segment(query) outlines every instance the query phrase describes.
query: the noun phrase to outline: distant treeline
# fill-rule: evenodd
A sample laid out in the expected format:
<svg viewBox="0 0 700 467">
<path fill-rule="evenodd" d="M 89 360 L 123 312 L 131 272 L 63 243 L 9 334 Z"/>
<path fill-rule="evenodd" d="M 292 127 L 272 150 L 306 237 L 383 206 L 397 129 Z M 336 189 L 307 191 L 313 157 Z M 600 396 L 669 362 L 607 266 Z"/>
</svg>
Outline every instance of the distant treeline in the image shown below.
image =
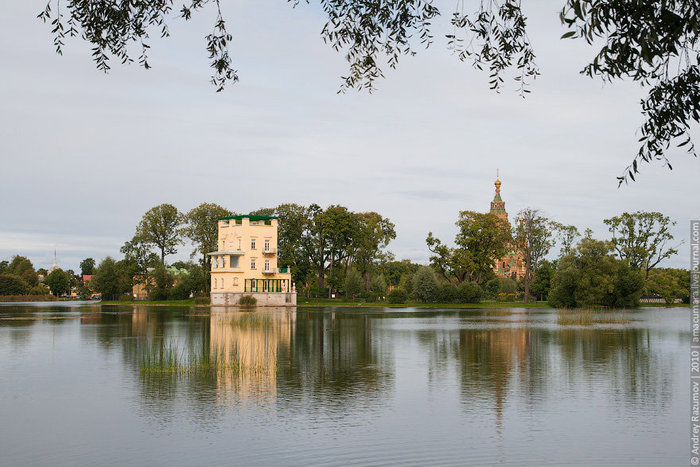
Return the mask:
<svg viewBox="0 0 700 467">
<path fill-rule="evenodd" d="M 667 228 L 674 223 L 667 217 L 655 212 L 627 213 L 605 220 L 612 234 L 612 240 L 595 240 L 590 229 L 581 237 L 576 227 L 555 222 L 533 209 L 524 209 L 517 214 L 511 227 L 508 221 L 495 215 L 466 211 L 461 212 L 456 223 L 458 232 L 452 245 L 447 245 L 429 233 L 425 243 L 432 254 L 429 266 L 396 259 L 387 247 L 396 236 L 395 225 L 377 212 L 352 212 L 345 206 L 333 205 L 323 208 L 318 205 L 282 204 L 276 207 L 260 209 L 249 214 L 279 216 L 278 245 L 278 264 L 290 267 L 298 291 L 308 297 L 341 297 L 352 300 L 386 300 L 399 304 L 408 300 L 439 303 L 477 303 L 482 300 L 516 301 L 547 300 L 554 307 L 611 306 L 637 306 L 641 295 L 659 297 L 670 303 L 689 300 L 689 270 L 657 268 L 658 263 L 678 252 L 668 245 L 673 239 Z M 21 255 L 0 263 L 0 295 L 46 294 L 49 289 L 55 296 L 75 291 L 82 297 L 96 292 L 109 299 L 130 299 L 134 284 L 143 284 L 152 299 L 178 299 L 208 295 L 210 260 L 207 253 L 217 250 L 218 218 L 236 214 L 214 203 L 204 203 L 186 213 L 169 204 L 159 205 L 146 212 L 136 227 L 134 236 L 121 247 L 122 259 L 105 258 L 98 264 L 89 257 L 81 262 L 81 275 L 67 271 L 35 271 L 30 261 Z M 498 260 L 514 252 L 524 266 L 524 277 L 497 277 L 493 268 Z M 190 261 L 167 264 L 165 260 L 188 241 L 194 248 Z M 561 251 L 557 258 L 545 259 L 557 242 Z M 90 283 L 81 282 L 82 275 L 92 275 Z"/>
</svg>

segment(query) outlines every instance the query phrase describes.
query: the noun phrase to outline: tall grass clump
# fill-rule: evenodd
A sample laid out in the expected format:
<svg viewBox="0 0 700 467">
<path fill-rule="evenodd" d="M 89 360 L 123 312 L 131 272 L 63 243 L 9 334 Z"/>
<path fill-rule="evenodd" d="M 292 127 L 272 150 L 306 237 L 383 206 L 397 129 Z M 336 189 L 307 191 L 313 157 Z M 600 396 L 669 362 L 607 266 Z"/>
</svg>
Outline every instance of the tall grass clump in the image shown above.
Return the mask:
<svg viewBox="0 0 700 467">
<path fill-rule="evenodd" d="M 256 305 L 257 301 L 257 299 L 251 295 L 244 295 L 240 297 L 239 301 L 239 305 L 246 306 L 252 306 Z"/>
<path fill-rule="evenodd" d="M 628 324 L 631 323 L 624 310 L 620 311 L 609 311 L 603 308 L 587 308 L 585 309 L 561 309 L 557 311 L 557 323 L 560 325 L 582 325 L 605 324 Z"/>
</svg>

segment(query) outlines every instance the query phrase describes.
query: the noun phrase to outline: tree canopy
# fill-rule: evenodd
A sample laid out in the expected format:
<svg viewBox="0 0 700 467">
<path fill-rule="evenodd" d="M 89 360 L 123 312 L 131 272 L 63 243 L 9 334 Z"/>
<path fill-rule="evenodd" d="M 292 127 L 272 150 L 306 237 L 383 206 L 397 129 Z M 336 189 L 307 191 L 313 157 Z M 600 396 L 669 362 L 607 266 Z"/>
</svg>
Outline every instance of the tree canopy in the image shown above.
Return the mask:
<svg viewBox="0 0 700 467">
<path fill-rule="evenodd" d="M 449 247 L 433 236 L 431 231 L 426 240 L 429 249 L 433 254 L 430 259 L 432 265 L 445 279 L 456 284 L 460 284 L 465 281 L 473 281 L 480 284 L 493 275 L 492 268 L 495 262 L 500 258 L 505 255 L 512 240 L 511 232 L 506 221 L 490 213 L 481 213 L 470 211 L 461 211 L 456 224 L 460 228 L 455 240 L 455 247 Z"/>
<path fill-rule="evenodd" d="M 663 260 L 677 253 L 676 249 L 670 247 L 667 243 L 674 239 L 668 228 L 676 224 L 669 217 L 657 212 L 644 212 L 638 211 L 634 213 L 626 213 L 604 220 L 605 224 L 609 226 L 612 237 L 612 245 L 621 259 L 627 260 L 632 268 L 644 271 L 646 278 L 651 270 Z"/>
<path fill-rule="evenodd" d="M 161 264 L 164 264 L 166 255 L 177 253 L 177 246 L 182 243 L 182 225 L 184 220 L 183 216 L 175 206 L 166 203 L 152 208 L 145 213 L 136 230 L 135 239 L 144 244 L 157 248 L 160 252 Z"/>
<path fill-rule="evenodd" d="M 631 79 L 650 90 L 641 105 L 645 120 L 641 127 L 640 147 L 618 182 L 633 180 L 641 162 L 661 160 L 671 169 L 666 153 L 673 140 L 696 156 L 695 147 L 690 137 L 690 124 L 700 122 L 700 7 L 697 0 L 657 0 L 626 2 L 614 0 L 563 0 L 560 20 L 566 31 L 561 38 L 584 40 L 597 50 L 593 59 L 580 73 L 607 81 Z M 79 37 L 92 45 L 92 56 L 98 69 L 107 72 L 110 68 L 110 55 L 123 63 L 133 63 L 136 49 L 138 64 L 149 69 L 148 52 L 152 35 L 169 36 L 168 21 L 176 16 L 188 21 L 194 13 L 208 5 L 215 8 L 216 18 L 211 32 L 206 35 L 206 48 L 212 70 L 211 81 L 218 91 L 239 79 L 229 51 L 232 36 L 227 30 L 220 0 L 147 0 L 135 2 L 95 2 L 91 0 L 70 0 L 62 5 L 59 0 L 50 0 L 37 17 L 50 24 L 56 52 L 61 54 L 67 37 Z M 399 2 L 379 2 L 367 0 L 320 0 L 327 22 L 320 32 L 321 38 L 335 50 L 344 53 L 349 66 L 347 74 L 341 78 L 341 92 L 351 88 L 373 90 L 385 67 L 396 68 L 402 55 L 414 55 L 418 47 L 428 47 L 434 40 L 431 23 L 444 13 L 430 0 L 406 0 Z M 539 75 L 534 49 L 527 34 L 527 16 L 520 0 L 495 0 L 483 2 L 459 0 L 449 19 L 452 31 L 446 38 L 448 46 L 460 60 L 471 62 L 478 70 L 487 69 L 491 88 L 500 92 L 507 74 L 512 73 L 522 96 L 529 92 L 528 84 Z M 287 0 L 296 7 L 301 0 Z"/>
</svg>

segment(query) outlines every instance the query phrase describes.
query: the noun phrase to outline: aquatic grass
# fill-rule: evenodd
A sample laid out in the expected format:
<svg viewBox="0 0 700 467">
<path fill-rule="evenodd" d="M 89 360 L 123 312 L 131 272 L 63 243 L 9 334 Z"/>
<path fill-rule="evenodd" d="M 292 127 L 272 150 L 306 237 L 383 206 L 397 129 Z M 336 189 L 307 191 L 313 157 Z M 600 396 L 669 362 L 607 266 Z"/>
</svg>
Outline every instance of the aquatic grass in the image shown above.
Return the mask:
<svg viewBox="0 0 700 467">
<path fill-rule="evenodd" d="M 605 308 L 587 308 L 583 309 L 561 309 L 557 311 L 557 323 L 560 325 L 583 325 L 606 324 L 628 324 L 632 321 L 627 317 L 625 310 L 615 311 L 611 311 Z"/>
<path fill-rule="evenodd" d="M 174 344 L 170 343 L 166 345 L 151 345 L 151 348 L 141 354 L 139 360 L 139 370 L 145 374 L 159 374 L 193 376 L 208 376 L 226 374 L 234 374 L 242 372 L 249 374 L 266 373 L 270 368 L 244 365 L 237 361 L 228 361 L 217 353 L 204 352 L 196 353 L 180 351 Z"/>
</svg>

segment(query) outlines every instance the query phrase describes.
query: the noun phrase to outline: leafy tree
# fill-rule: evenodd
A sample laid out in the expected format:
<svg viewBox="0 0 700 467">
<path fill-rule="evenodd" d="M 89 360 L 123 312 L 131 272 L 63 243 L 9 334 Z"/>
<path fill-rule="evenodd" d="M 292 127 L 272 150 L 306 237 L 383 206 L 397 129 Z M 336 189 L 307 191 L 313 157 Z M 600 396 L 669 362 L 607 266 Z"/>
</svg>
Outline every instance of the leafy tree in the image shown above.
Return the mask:
<svg viewBox="0 0 700 467">
<path fill-rule="evenodd" d="M 393 285 L 399 285 L 406 282 L 403 281 L 404 276 L 410 276 L 418 269 L 419 265 L 407 259 L 399 261 L 388 261 L 380 264 L 379 268 L 387 279 L 388 284 Z"/>
<path fill-rule="evenodd" d="M 146 287 L 149 293 L 149 298 L 152 300 L 164 300 L 168 299 L 172 287 L 174 283 L 174 278 L 163 263 L 156 265 L 149 273 L 150 280 L 147 283 Z"/>
<path fill-rule="evenodd" d="M 444 278 L 455 284 L 459 284 L 466 280 L 473 281 L 480 284 L 490 277 L 493 264 L 506 253 L 509 244 L 512 238 L 506 221 L 490 213 L 485 214 L 471 211 L 462 211 L 456 224 L 459 230 L 455 240 L 456 247 L 452 248 L 445 245 L 430 232 L 426 240 L 429 249 L 434 255 L 430 257 L 431 264 Z"/>
<path fill-rule="evenodd" d="M 524 289 L 524 296 L 523 301 L 527 303 L 530 296 L 530 288 L 536 277 L 538 267 L 540 262 L 549 251 L 552 245 L 552 239 L 553 227 L 548 219 L 540 215 L 539 211 L 531 208 L 527 208 L 519 212 L 519 222 L 516 228 L 516 244 L 523 255 L 525 266 L 525 273 L 523 277 Z"/>
<path fill-rule="evenodd" d="M 273 212 L 279 218 L 278 229 L 278 264 L 290 266 L 292 272 L 293 280 L 297 282 L 308 276 L 312 271 L 310 259 L 304 246 L 304 232 L 311 221 L 309 214 L 309 210 L 305 207 L 294 203 L 288 203 L 277 206 Z"/>
<path fill-rule="evenodd" d="M 316 272 L 318 289 L 320 290 L 326 288 L 326 274 L 332 275 L 334 267 L 348 268 L 347 260 L 350 255 L 350 250 L 353 240 L 353 235 L 356 231 L 356 217 L 345 207 L 336 205 L 330 206 L 325 210 L 313 203 L 308 209 L 308 220 L 304 225 L 304 229 L 302 233 L 302 244 L 311 265 Z M 331 291 L 329 287 L 328 293 L 330 297 Z"/>
<path fill-rule="evenodd" d="M 700 22 L 696 0 L 655 0 L 632 2 L 608 0 L 564 0 L 559 19 L 568 30 L 561 38 L 583 40 L 599 49 L 591 62 L 581 72 L 590 77 L 599 77 L 605 81 L 631 79 L 650 89 L 648 95 L 642 102 L 642 112 L 646 119 L 641 128 L 641 147 L 619 182 L 633 179 L 640 161 L 663 160 L 671 167 L 665 154 L 671 142 L 679 138 L 690 154 L 697 154 L 690 138 L 689 124 L 700 121 L 700 53 L 697 48 L 700 34 Z M 430 23 L 442 13 L 430 0 L 407 0 L 399 2 L 370 2 L 366 0 L 322 0 L 323 9 L 329 19 L 321 31 L 321 38 L 337 51 L 344 51 L 350 70 L 342 79 L 341 91 L 352 88 L 373 90 L 375 81 L 384 76 L 382 67 L 396 68 L 401 54 L 414 55 L 417 42 L 427 48 L 433 41 Z M 60 10 L 60 0 L 50 0 L 38 17 L 51 25 L 56 51 L 61 55 L 66 38 L 77 36 L 90 43 L 97 68 L 105 72 L 110 69 L 110 54 L 126 64 L 133 61 L 133 45 L 139 51 L 138 62 L 145 68 L 151 68 L 148 61 L 149 37 L 156 31 L 164 37 L 169 35 L 167 21 L 174 10 L 172 0 L 149 2 L 96 3 L 91 0 L 72 0 Z M 461 61 L 470 61 L 477 69 L 488 69 L 490 87 L 497 91 L 502 90 L 505 74 L 513 72 L 521 96 L 529 93 L 528 83 L 539 75 L 534 52 L 527 35 L 527 19 L 519 0 L 496 0 L 475 3 L 476 12 L 465 11 L 463 2 L 458 2 L 450 21 L 453 32 L 447 35 L 447 45 Z M 210 2 L 217 8 L 213 31 L 206 36 L 206 48 L 213 72 L 211 81 L 218 91 L 239 79 L 227 49 L 232 38 L 221 13 L 220 0 L 195 0 L 182 6 L 178 14 L 188 21 L 194 12 Z M 298 0 L 288 0 L 297 6 Z"/>
<path fill-rule="evenodd" d="M 188 212 L 184 217 L 186 225 L 183 231 L 184 235 L 190 239 L 195 246 L 195 251 L 202 255 L 202 264 L 209 270 L 211 258 L 206 254 L 218 250 L 217 242 L 218 238 L 218 218 L 235 215 L 231 211 L 215 203 L 203 203 Z"/>
<path fill-rule="evenodd" d="M 0 274 L 0 295 L 26 295 L 30 289 L 30 285 L 19 276 L 14 274 L 2 273 L 4 274 Z"/>
<path fill-rule="evenodd" d="M 362 277 L 360 273 L 355 269 L 351 268 L 346 275 L 344 287 L 347 298 L 353 298 L 357 295 L 361 293 L 362 289 Z"/>
<path fill-rule="evenodd" d="M 38 275 L 40 275 L 44 277 L 48 275 L 48 270 L 44 268 L 41 268 L 36 271 Z"/>
<path fill-rule="evenodd" d="M 405 291 L 408 297 L 413 296 L 413 280 L 415 273 L 420 266 L 416 265 L 416 270 L 402 274 L 399 283 L 399 289 Z"/>
<path fill-rule="evenodd" d="M 663 297 L 667 304 L 672 304 L 678 299 L 685 303 L 689 303 L 690 293 L 690 271 L 682 269 L 664 268 L 656 268 L 651 270 L 645 281 L 643 292 L 643 296 L 652 296 L 657 295 Z"/>
<path fill-rule="evenodd" d="M 133 274 L 146 274 L 148 268 L 153 267 L 159 262 L 158 256 L 154 253 L 150 251 L 150 247 L 142 238 L 137 235 L 127 242 L 120 248 L 120 252 L 125 256 L 124 260 L 128 263 L 130 269 L 132 270 Z"/>
<path fill-rule="evenodd" d="M 560 243 L 561 243 L 560 256 L 566 255 L 571 253 L 573 248 L 576 237 L 580 236 L 578 229 L 572 225 L 566 225 L 555 222 L 551 222 L 551 225 L 554 231 L 554 234 Z"/>
<path fill-rule="evenodd" d="M 350 259 L 361 274 L 366 277 L 372 269 L 376 267 L 379 262 L 383 262 L 387 259 L 387 255 L 382 250 L 388 246 L 389 242 L 396 238 L 395 225 L 388 219 L 375 212 L 355 213 L 357 227 L 353 239 L 351 257 Z"/>
<path fill-rule="evenodd" d="M 387 285 L 386 281 L 383 274 L 380 274 L 371 278 L 370 285 L 370 290 L 376 294 L 380 297 L 386 295 Z"/>
<path fill-rule="evenodd" d="M 24 256 L 16 255 L 4 271 L 4 273 L 19 276 L 30 286 L 34 286 L 38 284 L 38 276 L 31 261 Z"/>
<path fill-rule="evenodd" d="M 69 274 L 59 268 L 58 268 L 49 273 L 48 275 L 44 280 L 45 284 L 50 288 L 51 293 L 55 296 L 59 296 L 70 292 L 70 282 L 71 278 Z"/>
<path fill-rule="evenodd" d="M 1 274 L 6 270 L 9 265 L 9 262 L 6 260 L 2 260 L 4 261 L 0 261 L 0 274 Z"/>
<path fill-rule="evenodd" d="M 136 237 L 145 245 L 153 246 L 160 251 L 161 264 L 165 264 L 165 256 L 177 253 L 177 245 L 181 244 L 183 217 L 176 207 L 170 204 L 162 204 L 152 208 L 145 213 L 137 228 Z"/>
<path fill-rule="evenodd" d="M 644 271 L 645 278 L 649 276 L 649 272 L 663 260 L 677 253 L 676 249 L 670 247 L 666 244 L 674 239 L 668 228 L 676 224 L 667 217 L 658 212 L 644 212 L 638 211 L 630 214 L 626 212 L 621 215 L 603 220 L 612 234 L 612 244 L 619 257 L 628 261 L 632 268 Z"/>
<path fill-rule="evenodd" d="M 629 307 L 638 305 L 643 283 L 640 272 L 630 267 L 626 261 L 618 260 L 612 253 L 612 246 L 609 242 L 601 241 L 586 237 L 580 241 L 574 253 L 565 256 L 558 260 L 556 271 L 553 276 L 548 301 L 553 307 L 580 307 L 601 305 L 611 307 Z"/>
<path fill-rule="evenodd" d="M 90 275 L 94 274 L 95 267 L 96 263 L 94 259 L 92 258 L 87 258 L 80 262 L 80 265 L 81 275 Z"/>
<path fill-rule="evenodd" d="M 116 299 L 120 294 L 128 291 L 126 283 L 120 275 L 120 271 L 115 260 L 108 256 L 99 264 L 91 281 L 91 285 L 97 291 L 102 294 L 102 299 Z"/>
<path fill-rule="evenodd" d="M 542 260 L 538 268 L 537 274 L 532 284 L 531 291 L 532 295 L 538 298 L 538 300 L 544 300 L 548 297 L 551 285 L 551 280 L 555 270 L 556 266 L 555 264 L 546 260 Z"/>
<path fill-rule="evenodd" d="M 412 295 L 418 300 L 426 302 L 429 302 L 433 301 L 437 291 L 438 285 L 433 269 L 428 266 L 421 266 L 417 271 L 413 277 L 413 286 Z"/>
</svg>

